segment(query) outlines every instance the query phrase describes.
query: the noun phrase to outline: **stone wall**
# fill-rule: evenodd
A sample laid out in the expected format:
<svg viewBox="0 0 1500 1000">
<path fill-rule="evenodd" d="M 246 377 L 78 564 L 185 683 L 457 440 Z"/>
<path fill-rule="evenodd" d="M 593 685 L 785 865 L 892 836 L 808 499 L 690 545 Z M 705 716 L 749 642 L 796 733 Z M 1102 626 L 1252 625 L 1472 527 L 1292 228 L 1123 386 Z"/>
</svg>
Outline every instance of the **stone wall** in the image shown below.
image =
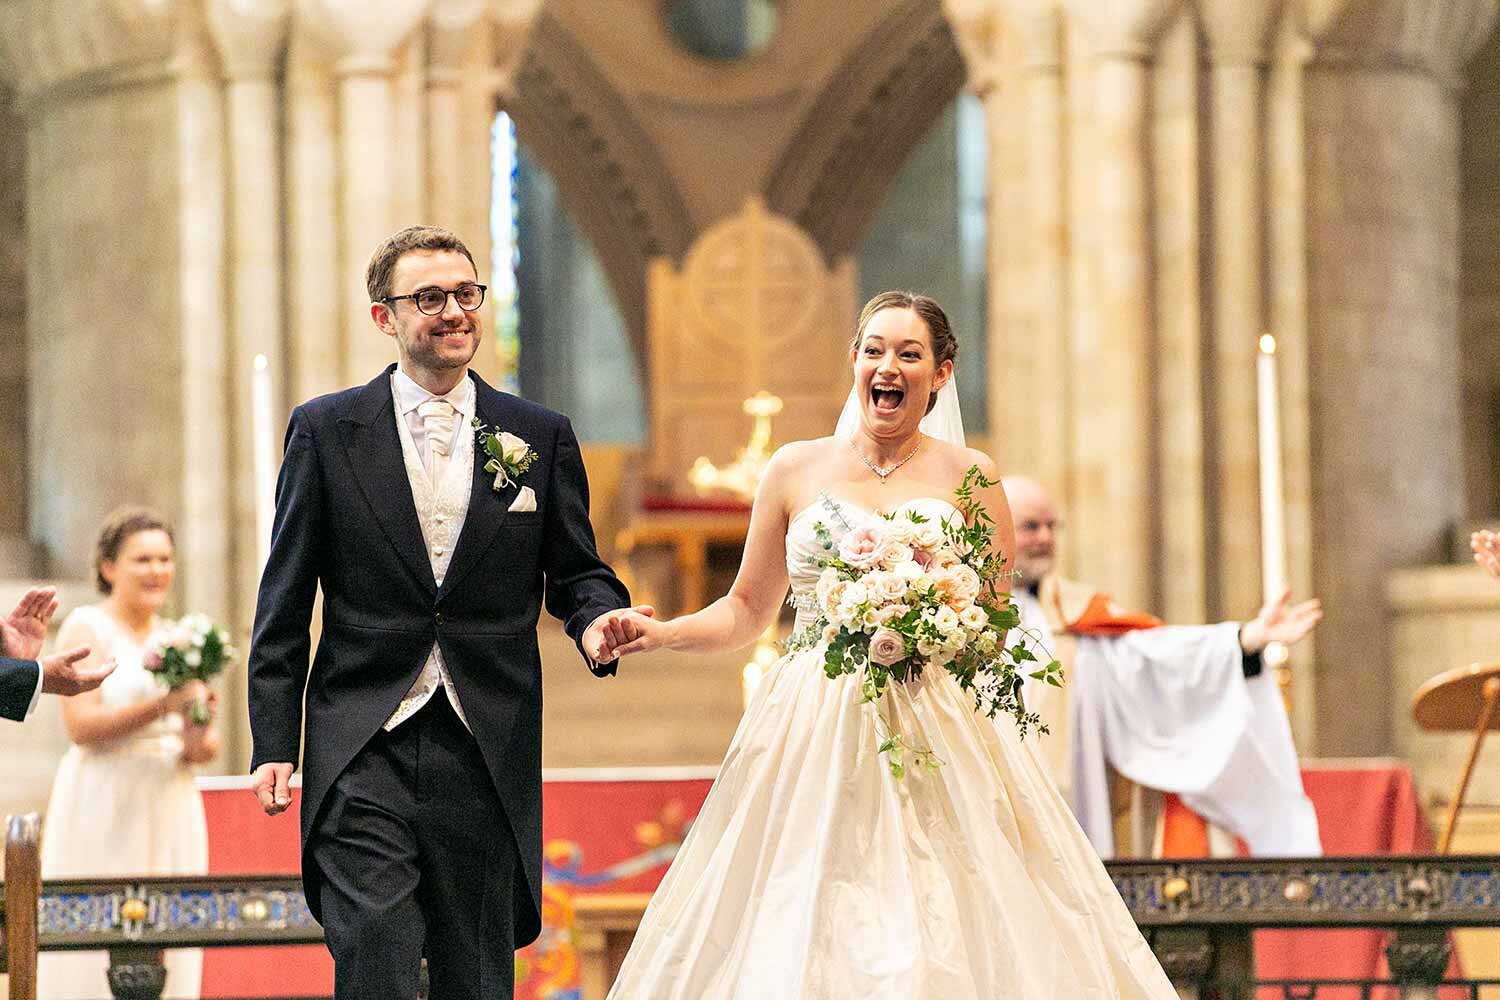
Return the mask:
<svg viewBox="0 0 1500 1000">
<path fill-rule="evenodd" d="M 27 368 L 20 360 L 26 357 L 26 304 L 25 155 L 24 124 L 12 108 L 11 95 L 0 87 L 0 134 L 9 137 L 0 147 L 0 288 L 5 290 L 0 296 L 0 354 L 17 362 L 0 367 L 0 439 L 11 443 L 7 460 L 0 469 L 0 495 L 10 499 L 0 509 L 0 576 L 26 576 L 34 571 L 27 533 Z"/>
<path fill-rule="evenodd" d="M 88 567 L 98 523 L 108 510 L 125 501 L 151 504 L 175 520 L 181 513 L 178 471 L 185 461 L 178 432 L 185 418 L 180 392 L 183 368 L 176 335 L 181 326 L 178 295 L 177 186 L 175 89 L 165 82 L 62 99 L 28 120 L 26 169 L 29 446 L 33 455 L 29 492 L 30 534 L 46 546 L 49 564 L 73 575 Z"/>
<path fill-rule="evenodd" d="M 1467 512 L 1470 521 L 1492 521 L 1500 518 L 1500 412 L 1500 39 L 1498 35 L 1480 50 L 1468 67 L 1467 87 L 1460 106 L 1460 183 L 1462 192 L 1460 301 L 1463 362 L 1463 409 Z"/>
</svg>

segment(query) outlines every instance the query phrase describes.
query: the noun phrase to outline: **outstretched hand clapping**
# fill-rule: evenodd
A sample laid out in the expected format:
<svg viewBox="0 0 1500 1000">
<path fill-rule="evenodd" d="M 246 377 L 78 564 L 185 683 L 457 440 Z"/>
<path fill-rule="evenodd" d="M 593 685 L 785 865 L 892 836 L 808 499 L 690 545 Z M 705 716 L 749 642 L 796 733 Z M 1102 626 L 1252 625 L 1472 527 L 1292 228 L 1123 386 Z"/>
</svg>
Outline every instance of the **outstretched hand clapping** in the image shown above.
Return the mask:
<svg viewBox="0 0 1500 1000">
<path fill-rule="evenodd" d="M 1240 635 L 1242 649 L 1247 653 L 1256 653 L 1272 642 L 1290 645 L 1305 637 L 1323 616 L 1320 600 L 1314 599 L 1290 605 L 1290 589 L 1288 586 L 1275 600 L 1267 602 L 1253 619 L 1243 624 Z"/>
</svg>

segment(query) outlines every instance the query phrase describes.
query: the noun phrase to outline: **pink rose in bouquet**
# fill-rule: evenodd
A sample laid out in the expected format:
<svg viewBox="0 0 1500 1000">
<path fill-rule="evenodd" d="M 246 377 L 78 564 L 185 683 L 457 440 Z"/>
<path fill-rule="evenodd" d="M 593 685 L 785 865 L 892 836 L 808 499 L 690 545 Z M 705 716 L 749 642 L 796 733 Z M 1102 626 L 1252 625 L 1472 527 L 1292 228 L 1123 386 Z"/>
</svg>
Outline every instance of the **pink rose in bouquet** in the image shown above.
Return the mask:
<svg viewBox="0 0 1500 1000">
<path fill-rule="evenodd" d="M 869 656 L 872 661 L 883 666 L 889 666 L 902 660 L 905 655 L 905 639 L 900 633 L 885 627 L 879 627 L 870 639 Z"/>
<path fill-rule="evenodd" d="M 839 543 L 838 555 L 841 560 L 853 568 L 861 570 L 869 569 L 877 564 L 881 558 L 884 542 L 883 533 L 878 523 L 870 521 L 848 532 Z"/>
</svg>

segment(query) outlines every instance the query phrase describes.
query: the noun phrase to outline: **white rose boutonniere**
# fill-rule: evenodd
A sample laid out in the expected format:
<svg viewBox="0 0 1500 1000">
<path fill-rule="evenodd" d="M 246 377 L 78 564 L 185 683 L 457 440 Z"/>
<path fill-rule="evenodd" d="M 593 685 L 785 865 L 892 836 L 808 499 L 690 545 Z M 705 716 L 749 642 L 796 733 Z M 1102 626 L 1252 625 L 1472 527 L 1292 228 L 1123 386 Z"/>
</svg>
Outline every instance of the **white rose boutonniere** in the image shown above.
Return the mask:
<svg viewBox="0 0 1500 1000">
<path fill-rule="evenodd" d="M 511 482 L 516 480 L 530 468 L 537 458 L 537 454 L 525 440 L 514 434 L 498 430 L 492 430 L 476 418 L 471 422 L 476 429 L 478 443 L 489 457 L 484 467 L 486 471 L 495 475 L 493 490 L 498 492 Z"/>
</svg>

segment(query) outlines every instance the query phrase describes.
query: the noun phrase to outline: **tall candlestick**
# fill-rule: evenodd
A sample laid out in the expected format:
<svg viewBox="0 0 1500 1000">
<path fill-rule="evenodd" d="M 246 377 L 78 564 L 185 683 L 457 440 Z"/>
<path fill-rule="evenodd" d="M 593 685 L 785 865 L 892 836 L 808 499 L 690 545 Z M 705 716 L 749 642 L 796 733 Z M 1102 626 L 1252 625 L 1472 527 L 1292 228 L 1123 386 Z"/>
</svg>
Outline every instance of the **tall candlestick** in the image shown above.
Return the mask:
<svg viewBox="0 0 1500 1000">
<path fill-rule="evenodd" d="M 272 390 L 268 359 L 263 353 L 254 357 L 251 392 L 255 507 L 255 526 L 258 564 L 263 569 L 269 556 L 274 506 L 275 477 L 273 441 Z"/>
<path fill-rule="evenodd" d="M 1287 582 L 1284 511 L 1282 485 L 1282 461 L 1279 424 L 1279 404 L 1276 371 L 1276 342 L 1273 336 L 1265 334 L 1260 339 L 1257 367 L 1257 385 L 1262 567 L 1264 601 L 1278 599 Z M 1281 643 L 1273 643 L 1266 651 L 1266 658 L 1272 666 L 1279 667 L 1286 662 L 1287 654 Z"/>
</svg>

